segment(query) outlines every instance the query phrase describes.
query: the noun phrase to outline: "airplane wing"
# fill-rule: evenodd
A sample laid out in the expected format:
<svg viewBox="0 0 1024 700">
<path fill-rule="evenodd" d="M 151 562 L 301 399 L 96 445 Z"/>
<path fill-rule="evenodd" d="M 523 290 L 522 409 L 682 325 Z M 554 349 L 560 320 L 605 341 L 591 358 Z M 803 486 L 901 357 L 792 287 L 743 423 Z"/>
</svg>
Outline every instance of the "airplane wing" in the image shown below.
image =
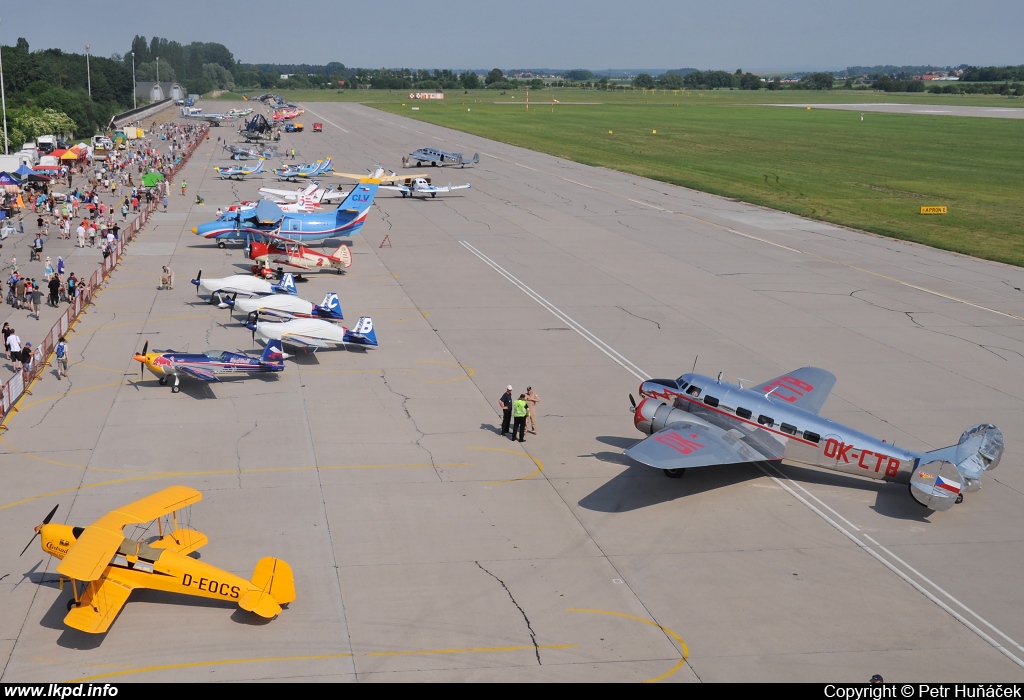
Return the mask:
<svg viewBox="0 0 1024 700">
<path fill-rule="evenodd" d="M 151 542 L 149 546 L 155 549 L 165 549 L 185 555 L 197 550 L 208 543 L 208 537 L 204 534 L 191 528 L 179 526 L 177 530 L 165 534 L 160 538 Z"/>
<path fill-rule="evenodd" d="M 752 388 L 767 395 L 770 391 L 770 401 L 784 401 L 802 409 L 810 411 L 816 414 L 820 411 L 835 383 L 836 377 L 826 370 L 813 367 L 803 367 Z"/>
<path fill-rule="evenodd" d="M 395 186 L 387 185 L 380 185 L 378 189 L 383 189 L 402 192 L 400 193 L 407 194 L 411 192 L 410 188 L 403 185 L 393 185 Z"/>
<path fill-rule="evenodd" d="M 745 434 L 737 430 L 726 431 L 702 421 L 682 421 L 671 425 L 643 440 L 624 452 L 626 456 L 649 466 L 661 469 L 693 468 L 747 462 L 771 461 L 781 459 L 785 448 L 782 442 L 762 442 L 753 444 L 744 440 Z"/>
<path fill-rule="evenodd" d="M 300 347 L 317 349 L 329 347 L 329 344 L 320 339 L 309 336 L 298 335 L 294 334 L 283 334 L 281 340 L 283 342 L 295 346 Z"/>
<path fill-rule="evenodd" d="M 149 522 L 169 513 L 197 502 L 203 497 L 198 490 L 183 486 L 172 486 L 156 493 L 112 511 L 103 516 L 85 529 L 70 548 L 67 554 L 57 567 L 58 573 L 82 581 L 94 581 L 100 578 L 124 539 L 122 528 L 128 524 Z"/>
<path fill-rule="evenodd" d="M 193 365 L 174 365 L 175 369 L 194 378 L 206 381 L 219 381 L 219 378 L 212 372 L 204 368 Z"/>
<path fill-rule="evenodd" d="M 126 602 L 135 585 L 126 579 L 119 577 L 114 571 L 109 571 L 103 577 L 89 585 L 83 595 L 79 606 L 71 609 L 63 621 L 67 626 L 88 633 L 101 633 L 106 632 Z"/>
</svg>

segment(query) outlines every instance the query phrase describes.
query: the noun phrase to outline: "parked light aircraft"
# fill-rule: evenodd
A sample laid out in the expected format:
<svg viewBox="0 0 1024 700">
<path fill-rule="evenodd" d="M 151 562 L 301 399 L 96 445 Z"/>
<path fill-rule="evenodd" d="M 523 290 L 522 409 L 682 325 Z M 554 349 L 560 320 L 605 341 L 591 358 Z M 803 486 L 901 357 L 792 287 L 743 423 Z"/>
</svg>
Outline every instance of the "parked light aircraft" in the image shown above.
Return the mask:
<svg viewBox="0 0 1024 700">
<path fill-rule="evenodd" d="M 280 157 L 282 154 L 277 151 L 276 147 L 271 147 L 260 150 L 254 147 L 244 148 L 236 145 L 223 142 L 222 148 L 227 151 L 233 160 L 266 159 Z"/>
<path fill-rule="evenodd" d="M 305 195 L 320 205 L 326 205 L 340 202 L 347 196 L 346 192 L 330 187 L 326 188 L 322 187 L 319 181 L 315 181 L 308 186 L 294 190 L 285 190 L 259 187 L 258 192 L 262 198 L 277 204 L 294 202 Z"/>
<path fill-rule="evenodd" d="M 454 190 L 467 189 L 472 186 L 468 183 L 464 185 L 454 186 L 450 183 L 445 187 L 438 187 L 431 184 L 427 178 L 415 177 L 417 178 L 407 178 L 403 184 L 389 185 L 381 185 L 381 189 L 386 189 L 400 192 L 403 198 L 407 196 L 412 197 L 418 195 L 434 197 L 439 193 L 447 193 Z"/>
<path fill-rule="evenodd" d="M 54 507 L 37 527 L 30 543 L 40 534 L 43 552 L 62 560 L 57 567 L 63 585 L 64 576 L 70 579 L 73 596 L 67 606 L 69 611 L 64 621 L 67 626 L 88 633 L 106 633 L 134 589 L 150 589 L 234 602 L 241 608 L 265 618 L 275 618 L 296 596 L 292 571 L 287 563 L 274 557 L 265 557 L 258 562 L 251 581 L 187 556 L 209 542 L 205 534 L 178 524 L 177 511 L 201 500 L 201 492 L 185 486 L 173 486 L 113 510 L 84 528 L 50 522 L 59 506 Z M 123 527 L 156 520 L 159 534 L 143 541 L 125 538 Z M 164 532 L 164 518 L 170 514 L 172 529 Z M 87 584 L 80 596 L 77 582 Z"/>
<path fill-rule="evenodd" d="M 429 148 L 422 148 L 416 150 L 408 156 L 403 157 L 403 167 L 409 167 L 414 160 L 417 167 L 421 167 L 425 162 L 430 164 L 435 167 L 447 165 L 458 165 L 463 168 L 466 164 L 474 164 L 479 163 L 479 154 L 475 154 L 471 159 L 464 158 L 463 154 L 446 152 L 437 149 Z"/>
<path fill-rule="evenodd" d="M 273 131 L 273 127 L 263 114 L 255 113 L 249 121 L 249 122 L 239 129 L 239 133 L 247 142 L 264 140 L 270 137 Z"/>
<path fill-rule="evenodd" d="M 265 341 L 279 340 L 286 345 L 315 350 L 333 345 L 344 345 L 351 343 L 366 346 L 377 346 L 378 344 L 371 317 L 362 316 L 351 330 L 327 320 L 300 318 L 282 322 L 269 322 L 259 320 L 259 312 L 254 312 L 252 321 L 246 325 L 253 333 L 253 337 L 258 336 Z"/>
<path fill-rule="evenodd" d="M 202 113 L 204 112 L 187 113 L 183 110 L 179 117 L 186 119 L 196 121 L 204 121 L 209 123 L 213 126 L 218 126 L 225 122 L 233 121 L 233 117 L 227 114 L 219 113 Z"/>
<path fill-rule="evenodd" d="M 281 180 L 294 181 L 298 178 L 306 178 L 313 177 L 332 171 L 332 157 L 325 160 L 322 159 L 313 164 L 286 165 L 279 168 L 275 168 L 273 172 Z"/>
<path fill-rule="evenodd" d="M 641 403 L 633 408 L 635 427 L 650 436 L 624 452 L 627 457 L 664 471 L 669 477 L 681 477 L 685 469 L 742 462 L 787 461 L 909 485 L 910 494 L 920 505 L 942 512 L 963 500 L 963 492 L 980 490 L 982 473 L 997 466 L 1004 450 L 1003 434 L 994 425 L 982 424 L 967 428 L 956 445 L 928 452 L 912 452 L 817 415 L 835 382 L 835 376 L 822 368 L 804 367 L 754 387 L 743 387 L 696 374 L 685 374 L 677 379 L 651 379 L 640 384 Z"/>
<path fill-rule="evenodd" d="M 228 300 L 234 310 L 250 315 L 257 313 L 261 317 L 285 319 L 304 318 L 323 319 L 333 321 L 343 320 L 343 313 L 336 293 L 331 292 L 326 295 L 322 303 L 318 305 L 293 295 L 273 295 L 255 298 Z M 269 341 L 273 343 L 278 341 Z"/>
<path fill-rule="evenodd" d="M 243 117 L 248 116 L 254 112 L 254 108 L 248 108 L 242 109 L 234 108 L 229 110 L 228 115 L 232 117 Z"/>
<path fill-rule="evenodd" d="M 219 381 L 220 374 L 258 374 L 283 371 L 286 357 L 280 342 L 269 342 L 259 358 L 244 354 L 220 350 L 208 350 L 202 353 L 189 353 L 170 350 L 148 352 L 149 342 L 145 342 L 142 352 L 135 354 L 134 360 L 141 363 L 140 373 L 143 367 L 148 369 L 159 378 L 160 385 L 166 385 L 169 379 L 173 378 L 172 393 L 179 393 L 179 379 L 181 374 L 205 381 Z"/>
<path fill-rule="evenodd" d="M 286 203 L 280 203 L 275 205 L 284 213 L 308 213 L 317 211 L 321 209 L 320 204 L 311 197 L 306 195 L 301 195 L 297 201 Z M 243 209 L 255 209 L 261 200 L 247 200 L 239 203 L 228 208 L 228 212 L 233 212 Z"/>
<path fill-rule="evenodd" d="M 333 270 L 340 274 L 352 264 L 351 248 L 342 242 L 331 254 L 323 253 L 289 241 L 271 239 L 267 242 L 256 241 L 250 242 L 248 256 L 258 264 L 252 266 L 254 274 L 265 277 L 284 274 L 281 266 L 287 266 L 308 272 Z M 276 274 L 272 266 L 278 266 Z"/>
<path fill-rule="evenodd" d="M 268 238 L 284 239 L 296 243 L 313 243 L 328 239 L 352 236 L 363 226 L 378 186 L 378 182 L 365 177 L 362 182 L 355 186 L 335 212 L 285 213 L 276 205 L 267 201 L 260 201 L 254 209 L 242 209 L 224 214 L 215 221 L 193 227 L 193 233 L 204 238 L 217 241 L 219 247 L 224 247 L 228 240 L 250 241 Z"/>
<path fill-rule="evenodd" d="M 263 172 L 266 161 L 264 158 L 260 158 L 257 165 L 254 168 L 247 165 L 235 166 L 215 167 L 214 170 L 221 179 L 230 179 L 241 180 L 250 175 L 256 175 Z"/>
<path fill-rule="evenodd" d="M 210 303 L 217 303 L 223 308 L 227 307 L 224 301 L 225 297 L 239 294 L 246 297 L 263 296 L 274 294 L 297 294 L 293 276 L 289 273 L 285 274 L 279 284 L 273 284 L 263 278 L 250 275 L 235 275 L 224 278 L 203 278 L 201 269 L 196 278 L 190 281 L 197 286 L 197 294 L 204 292 L 210 295 Z"/>
</svg>

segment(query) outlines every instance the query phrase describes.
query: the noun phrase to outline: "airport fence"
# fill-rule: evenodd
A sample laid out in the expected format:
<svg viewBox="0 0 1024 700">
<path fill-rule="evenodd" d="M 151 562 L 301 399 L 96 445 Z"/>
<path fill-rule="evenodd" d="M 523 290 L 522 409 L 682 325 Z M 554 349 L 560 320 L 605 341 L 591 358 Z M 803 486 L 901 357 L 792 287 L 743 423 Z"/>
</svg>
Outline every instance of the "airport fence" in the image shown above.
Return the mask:
<svg viewBox="0 0 1024 700">
<path fill-rule="evenodd" d="M 124 229 L 107 256 L 89 278 L 80 280 L 75 291 L 75 298 L 70 301 L 64 312 L 45 337 L 34 348 L 27 368 L 15 374 L 0 387 L 0 430 L 8 430 L 7 420 L 12 413 L 17 412 L 17 402 L 25 394 L 31 395 L 30 387 L 33 381 L 42 379 L 43 373 L 50 365 L 50 360 L 61 337 L 71 331 L 73 325 L 87 309 L 96 293 L 119 263 L 128 246 L 138 235 L 160 205 L 160 197 L 146 203 L 136 218 Z M 176 162 L 165 174 L 168 189 L 172 179 L 187 163 L 193 153 L 208 137 L 209 125 L 205 125 L 193 145 L 187 148 L 180 161 Z"/>
</svg>

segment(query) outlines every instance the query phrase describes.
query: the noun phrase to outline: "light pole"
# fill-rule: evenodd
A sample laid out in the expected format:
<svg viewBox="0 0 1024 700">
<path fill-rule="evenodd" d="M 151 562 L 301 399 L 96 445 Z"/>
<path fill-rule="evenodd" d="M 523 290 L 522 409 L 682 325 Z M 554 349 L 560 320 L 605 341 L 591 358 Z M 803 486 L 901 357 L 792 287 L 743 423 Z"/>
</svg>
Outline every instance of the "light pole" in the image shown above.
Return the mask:
<svg viewBox="0 0 1024 700">
<path fill-rule="evenodd" d="M 134 52 L 131 52 L 132 60 L 133 86 L 133 109 L 137 107 L 136 88 L 135 69 Z"/>
<path fill-rule="evenodd" d="M 156 81 L 159 85 L 159 58 L 157 55 L 156 60 Z"/>
<path fill-rule="evenodd" d="M 7 129 L 6 110 L 5 94 L 3 81 L 2 62 L 2 54 L 0 54 L 0 102 L 2 102 L 4 137 L 4 145 L 5 155 L 9 155 L 8 133 Z"/>
<path fill-rule="evenodd" d="M 89 58 L 90 44 L 86 44 L 85 47 L 87 54 L 87 72 L 88 90 L 89 98 L 91 101 L 91 75 Z"/>
</svg>

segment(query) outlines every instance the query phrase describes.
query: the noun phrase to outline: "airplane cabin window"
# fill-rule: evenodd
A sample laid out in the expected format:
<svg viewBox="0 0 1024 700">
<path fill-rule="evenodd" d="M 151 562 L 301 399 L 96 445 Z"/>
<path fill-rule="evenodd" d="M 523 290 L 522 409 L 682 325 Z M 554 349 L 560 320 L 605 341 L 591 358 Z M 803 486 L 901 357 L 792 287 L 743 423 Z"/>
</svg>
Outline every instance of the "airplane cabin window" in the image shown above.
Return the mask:
<svg viewBox="0 0 1024 700">
<path fill-rule="evenodd" d="M 803 434 L 804 439 L 814 443 L 820 443 L 820 435 L 811 431 L 807 431 L 805 430 Z"/>
<path fill-rule="evenodd" d="M 740 407 L 736 407 L 736 414 L 742 418 L 747 419 L 751 418 L 752 414 L 750 410 Z"/>
<path fill-rule="evenodd" d="M 719 400 L 713 396 L 707 395 L 704 398 L 704 403 L 710 406 L 715 407 L 719 406 Z"/>
<path fill-rule="evenodd" d="M 781 431 L 788 434 L 795 435 L 797 432 L 797 428 L 791 424 L 783 423 L 780 426 Z"/>
<path fill-rule="evenodd" d="M 758 423 L 765 426 L 770 427 L 774 426 L 774 420 L 770 417 L 764 415 L 760 415 L 758 419 Z"/>
</svg>

